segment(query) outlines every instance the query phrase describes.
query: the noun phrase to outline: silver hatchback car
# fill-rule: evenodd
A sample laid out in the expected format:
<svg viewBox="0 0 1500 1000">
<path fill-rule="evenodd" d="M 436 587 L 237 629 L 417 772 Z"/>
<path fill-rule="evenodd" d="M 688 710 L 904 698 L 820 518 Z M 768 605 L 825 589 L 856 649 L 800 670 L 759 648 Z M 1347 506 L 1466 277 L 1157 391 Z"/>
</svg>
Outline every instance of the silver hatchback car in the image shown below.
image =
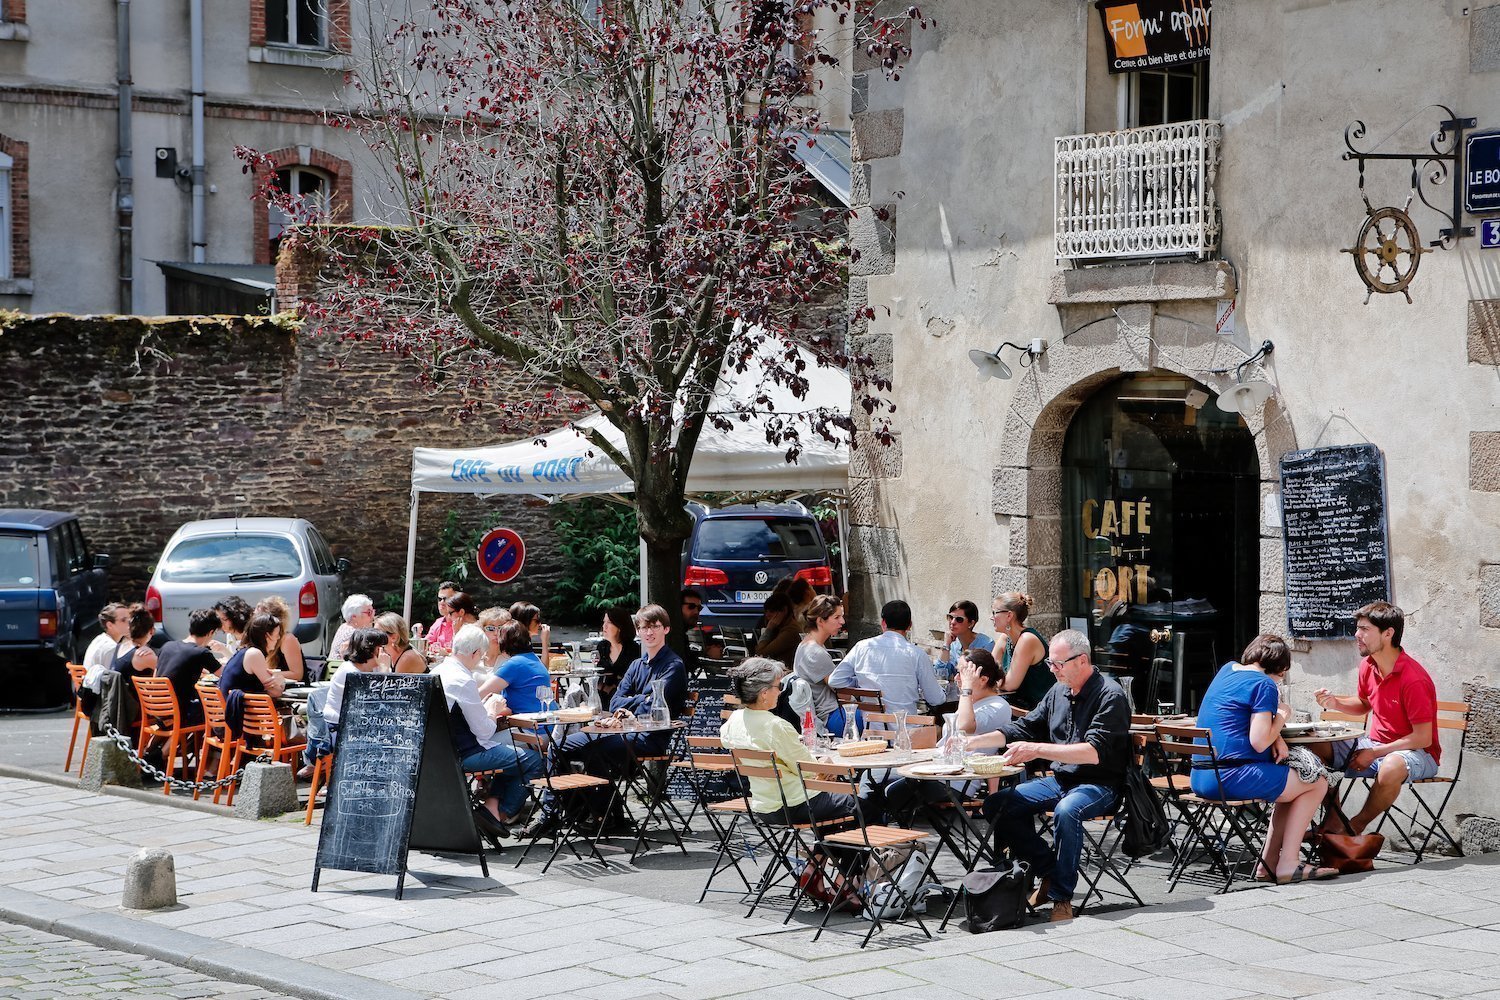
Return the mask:
<svg viewBox="0 0 1500 1000">
<path fill-rule="evenodd" d="M 275 594 L 286 600 L 297 620 L 293 631 L 308 656 L 323 656 L 340 620 L 345 588 L 342 576 L 349 568 L 348 559 L 335 559 L 321 533 L 308 520 L 295 518 L 250 517 L 189 522 L 178 529 L 167 544 L 146 592 L 146 606 L 168 637 L 176 639 L 187 637 L 189 613 L 236 594 L 252 605 Z"/>
</svg>

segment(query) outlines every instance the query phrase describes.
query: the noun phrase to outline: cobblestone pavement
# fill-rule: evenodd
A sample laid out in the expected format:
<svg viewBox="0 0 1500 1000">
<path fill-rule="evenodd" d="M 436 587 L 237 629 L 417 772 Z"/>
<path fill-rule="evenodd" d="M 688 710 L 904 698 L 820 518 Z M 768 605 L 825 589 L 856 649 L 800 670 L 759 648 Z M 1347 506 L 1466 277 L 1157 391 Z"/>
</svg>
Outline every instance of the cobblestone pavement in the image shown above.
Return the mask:
<svg viewBox="0 0 1500 1000">
<path fill-rule="evenodd" d="M 232 997 L 241 1000 L 281 1000 L 284 995 L 241 984 L 216 980 L 160 961 L 99 947 L 0 921 L 0 996 L 22 1000 L 75 996 L 91 998 L 136 998 L 147 997 L 204 998 Z"/>
</svg>

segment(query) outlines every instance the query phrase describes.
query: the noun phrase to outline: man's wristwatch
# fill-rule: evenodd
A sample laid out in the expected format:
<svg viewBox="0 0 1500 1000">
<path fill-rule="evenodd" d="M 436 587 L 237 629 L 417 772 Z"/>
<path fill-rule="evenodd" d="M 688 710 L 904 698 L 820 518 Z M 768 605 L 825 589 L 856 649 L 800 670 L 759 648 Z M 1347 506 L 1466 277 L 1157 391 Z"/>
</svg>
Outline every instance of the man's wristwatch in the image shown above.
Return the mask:
<svg viewBox="0 0 1500 1000">
<path fill-rule="evenodd" d="M 973 693 L 973 689 L 960 689 L 959 693 L 961 697 L 971 697 Z"/>
</svg>

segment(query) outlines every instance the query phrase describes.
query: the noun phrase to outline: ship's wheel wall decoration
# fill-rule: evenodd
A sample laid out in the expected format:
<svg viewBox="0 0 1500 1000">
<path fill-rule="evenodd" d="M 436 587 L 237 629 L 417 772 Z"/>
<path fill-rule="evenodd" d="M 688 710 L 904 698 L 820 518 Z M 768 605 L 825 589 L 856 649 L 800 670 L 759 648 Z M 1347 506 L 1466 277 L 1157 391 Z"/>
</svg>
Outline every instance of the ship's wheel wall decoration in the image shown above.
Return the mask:
<svg viewBox="0 0 1500 1000">
<path fill-rule="evenodd" d="M 1353 246 L 1342 250 L 1352 255 L 1357 275 L 1367 288 L 1366 305 L 1372 293 L 1403 294 L 1409 304 L 1412 300 L 1409 288 L 1417 273 L 1422 254 L 1433 248 L 1452 249 L 1460 238 L 1474 235 L 1474 228 L 1462 226 L 1461 183 L 1452 183 L 1452 211 L 1436 206 L 1427 198 L 1427 186 L 1438 187 L 1463 174 L 1463 133 L 1476 127 L 1476 118 L 1461 118 L 1444 105 L 1430 105 L 1408 118 L 1366 152 L 1358 148 L 1354 142 L 1365 137 L 1367 125 L 1357 119 L 1346 128 L 1344 160 L 1357 161 L 1359 190 L 1367 213 Z M 1365 168 L 1368 161 L 1405 161 L 1410 167 L 1410 191 L 1403 206 L 1374 207 L 1365 191 Z M 1430 138 L 1429 149 L 1410 152 L 1379 152 L 1382 145 L 1423 113 L 1434 109 L 1446 115 Z M 1438 239 L 1424 245 L 1409 211 L 1414 198 L 1444 218 L 1448 225 L 1440 229 Z"/>
</svg>

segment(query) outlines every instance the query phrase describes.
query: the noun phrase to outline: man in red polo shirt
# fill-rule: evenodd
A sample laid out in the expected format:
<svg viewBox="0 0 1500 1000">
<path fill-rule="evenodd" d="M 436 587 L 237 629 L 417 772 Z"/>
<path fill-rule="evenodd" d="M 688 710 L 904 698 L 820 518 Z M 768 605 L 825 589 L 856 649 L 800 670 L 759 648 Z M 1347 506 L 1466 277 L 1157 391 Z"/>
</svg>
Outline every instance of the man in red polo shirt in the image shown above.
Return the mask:
<svg viewBox="0 0 1500 1000">
<path fill-rule="evenodd" d="M 1352 832 L 1361 833 L 1393 804 L 1404 784 L 1436 776 L 1441 754 L 1436 720 L 1437 702 L 1435 686 L 1428 672 L 1401 648 L 1405 613 L 1387 602 L 1375 602 L 1356 611 L 1356 647 L 1365 657 L 1359 668 L 1356 695 L 1335 696 L 1325 687 L 1314 692 L 1317 703 L 1326 710 L 1370 716 L 1366 735 L 1332 746 L 1332 763 L 1352 776 L 1374 778 L 1369 794 L 1360 812 L 1349 820 Z"/>
</svg>

